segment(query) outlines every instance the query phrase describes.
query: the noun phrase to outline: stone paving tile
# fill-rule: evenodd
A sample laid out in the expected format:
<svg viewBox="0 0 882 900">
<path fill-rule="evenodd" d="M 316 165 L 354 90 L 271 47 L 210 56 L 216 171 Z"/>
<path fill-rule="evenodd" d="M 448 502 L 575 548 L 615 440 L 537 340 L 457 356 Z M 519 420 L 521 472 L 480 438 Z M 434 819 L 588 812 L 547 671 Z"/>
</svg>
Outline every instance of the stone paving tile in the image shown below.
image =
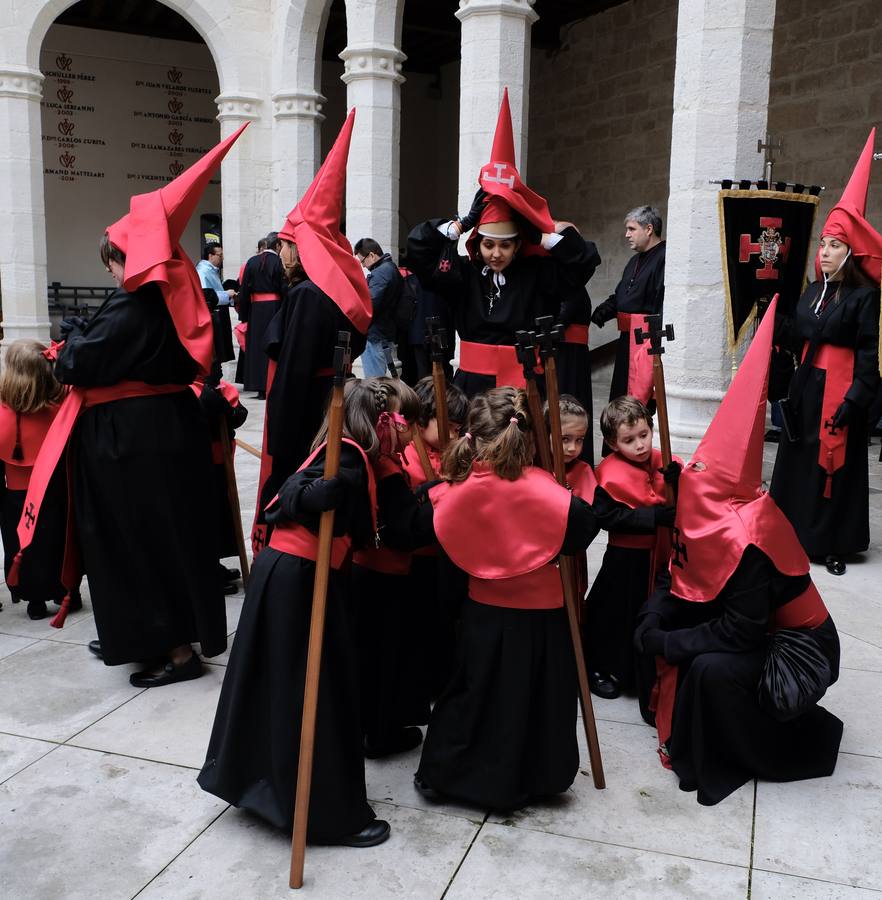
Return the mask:
<svg viewBox="0 0 882 900">
<path fill-rule="evenodd" d="M 813 880 L 755 870 L 752 874 L 751 887 L 751 900 L 879 900 L 879 892 L 829 882 Z"/>
<path fill-rule="evenodd" d="M 51 628 L 43 635 L 43 639 L 66 643 L 77 644 L 85 646 L 92 640 L 97 639 L 98 635 L 93 615 L 78 616 L 76 620 L 69 617 L 62 629 Z"/>
<path fill-rule="evenodd" d="M 205 666 L 205 674 L 199 679 L 158 688 L 144 690 L 137 696 L 77 735 L 70 741 L 71 745 L 198 769 L 202 768 L 225 669 L 220 666 Z"/>
<path fill-rule="evenodd" d="M 641 717 L 637 700 L 632 697 L 623 695 L 613 701 L 592 695 L 591 699 L 596 720 L 619 722 L 625 724 L 641 725 L 649 729 Z"/>
<path fill-rule="evenodd" d="M 4 734 L 0 734 L 0 782 L 5 781 L 41 757 L 55 749 L 58 745 L 53 743 Z"/>
<path fill-rule="evenodd" d="M 745 868 L 615 846 L 487 823 L 482 829 L 446 895 L 445 900 L 549 900 L 615 900 L 647 897 L 656 900 L 740 900 L 747 896 L 748 872 Z"/>
<path fill-rule="evenodd" d="M 375 848 L 307 847 L 302 895 L 317 898 L 384 900 L 388 898 L 440 898 L 480 826 L 455 817 L 385 805 L 375 805 L 378 816 L 391 822 L 392 834 L 387 842 Z M 290 837 L 239 810 L 229 809 L 139 895 L 138 900 L 240 900 L 273 900 L 295 896 L 288 887 L 290 856 Z"/>
<path fill-rule="evenodd" d="M 131 687 L 128 677 L 134 666 L 107 667 L 78 645 L 47 641 L 39 641 L 0 661 L 0 681 L 4 697 L 0 705 L 0 731 L 30 737 L 63 742 L 139 693 L 139 689 Z"/>
<path fill-rule="evenodd" d="M 820 704 L 840 718 L 845 725 L 840 751 L 882 758 L 882 710 L 877 702 L 868 703 L 868 698 L 882 697 L 882 673 L 842 668 L 838 682 L 830 687 Z"/>
<path fill-rule="evenodd" d="M 839 631 L 841 651 L 841 667 L 869 671 L 882 672 L 882 649 L 858 637 Z"/>
<path fill-rule="evenodd" d="M 35 639 L 24 637 L 9 635 L 0 633 L 0 658 L 8 656 L 17 652 L 25 647 L 29 646 L 35 642 Z"/>
<path fill-rule="evenodd" d="M 758 869 L 882 890 L 882 854 L 879 849 L 882 844 L 882 759 L 841 753 L 833 776 L 788 784 L 758 782 L 755 827 L 754 866 Z"/>
<path fill-rule="evenodd" d="M 421 751 L 421 747 L 408 752 L 379 760 L 365 760 L 365 775 L 368 800 L 372 801 L 391 803 L 409 808 L 426 810 L 436 813 L 464 818 L 477 823 L 482 822 L 487 811 L 459 804 L 453 801 L 435 804 L 425 800 L 413 787 L 413 777 L 418 767 Z"/>
<path fill-rule="evenodd" d="M 224 808 L 224 804 L 198 789 L 191 770 L 69 747 L 59 747 L 0 786 L 0 873 L 3 896 L 20 900 L 85 900 L 131 898 L 203 831 Z"/>
<path fill-rule="evenodd" d="M 753 782 L 749 783 L 716 807 L 702 807 L 696 801 L 694 793 L 680 792 L 675 774 L 661 767 L 656 751 L 657 739 L 654 731 L 647 727 L 600 721 L 598 729 L 607 787 L 597 791 L 590 776 L 580 772 L 572 788 L 565 795 L 505 816 L 491 814 L 490 821 L 527 829 L 738 866 L 748 866 L 750 857 L 750 838 L 753 809 Z M 583 764 L 587 764 L 584 737 L 580 735 Z"/>
<path fill-rule="evenodd" d="M 4 608 L 0 615 L 0 633 L 36 639 L 50 639 L 63 632 L 67 631 L 84 620 L 92 620 L 91 609 L 84 605 L 84 609 L 69 614 L 63 629 L 54 629 L 49 624 L 58 607 L 53 604 L 47 605 L 51 616 L 35 621 L 27 618 L 25 602 L 14 606 L 10 603 L 8 607 L 4 598 Z"/>
</svg>

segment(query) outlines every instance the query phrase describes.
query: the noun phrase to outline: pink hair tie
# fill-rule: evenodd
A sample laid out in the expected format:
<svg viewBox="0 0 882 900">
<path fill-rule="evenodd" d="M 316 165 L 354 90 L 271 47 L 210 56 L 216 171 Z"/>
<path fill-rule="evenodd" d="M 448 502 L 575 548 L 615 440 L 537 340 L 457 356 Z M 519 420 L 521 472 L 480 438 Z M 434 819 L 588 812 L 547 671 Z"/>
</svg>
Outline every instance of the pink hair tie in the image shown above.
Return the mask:
<svg viewBox="0 0 882 900">
<path fill-rule="evenodd" d="M 514 416 L 510 418 L 510 423 L 513 424 L 518 424 L 518 417 Z"/>
<path fill-rule="evenodd" d="M 464 437 L 467 441 L 467 442 L 471 443 L 472 439 L 472 434 L 469 432 L 465 432 Z"/>
</svg>

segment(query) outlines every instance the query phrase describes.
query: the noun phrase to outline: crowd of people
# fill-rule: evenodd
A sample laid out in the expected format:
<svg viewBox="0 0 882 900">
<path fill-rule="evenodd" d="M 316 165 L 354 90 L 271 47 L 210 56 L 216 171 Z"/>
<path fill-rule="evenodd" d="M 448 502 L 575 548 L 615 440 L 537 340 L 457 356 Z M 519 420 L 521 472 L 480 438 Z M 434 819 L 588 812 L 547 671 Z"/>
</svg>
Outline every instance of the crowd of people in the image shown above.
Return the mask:
<svg viewBox="0 0 882 900">
<path fill-rule="evenodd" d="M 602 698 L 636 695 L 643 718 L 658 730 L 660 760 L 703 805 L 717 804 L 753 777 L 782 781 L 830 775 L 836 762 L 843 724 L 817 703 L 839 674 L 838 633 L 809 574 L 809 556 L 841 575 L 844 555 L 868 548 L 866 424 L 878 388 L 879 290 L 882 238 L 864 218 L 873 135 L 845 193 L 822 228 L 817 281 L 808 287 L 791 322 L 770 306 L 708 431 L 688 464 L 675 457 L 666 467 L 653 443 L 655 403 L 646 348 L 633 338 L 645 315 L 663 310 L 665 248 L 659 211 L 639 206 L 625 216 L 625 234 L 634 252 L 614 293 L 593 310 L 585 286 L 600 262 L 598 248 L 522 182 L 516 168 L 508 103 L 504 97 L 491 154 L 468 213 L 421 223 L 411 231 L 402 268 L 370 237 L 351 246 L 340 226 L 354 109 L 308 190 L 232 282 L 221 281 L 222 245 L 208 244 L 197 270 L 180 247 L 180 238 L 202 192 L 242 128 L 160 191 L 132 198 L 129 212 L 104 233 L 99 255 L 119 287 L 92 318 L 65 320 L 62 343 L 15 342 L 6 353 L 0 387 L 0 450 L 6 487 L 0 509 L 7 583 L 33 619 L 58 606 L 55 625 L 80 604 L 79 581 L 85 574 L 99 636 L 88 648 L 108 666 L 138 662 L 132 685 L 157 688 L 202 675 L 201 659 L 226 650 L 225 593 L 241 574 L 220 564 L 236 549 L 223 453 L 247 412 L 219 367 L 234 357 L 229 309 L 237 308 L 240 384 L 267 399 L 258 494 L 251 536 L 252 570 L 199 781 L 202 788 L 284 829 L 292 828 L 320 516 L 335 511 L 307 835 L 310 841 L 360 847 L 381 843 L 391 831 L 367 803 L 363 762 L 423 747 L 413 785 L 430 802 L 456 801 L 507 812 L 569 789 L 579 768 L 576 656 L 565 610 L 559 556 L 582 557 L 601 529 L 609 532 L 602 567 L 590 588 L 582 568 L 578 614 L 591 691 Z M 557 326 L 563 485 L 537 463 L 557 416 L 531 409 L 526 382 L 544 387 L 545 371 L 517 353 L 518 335 L 546 316 Z M 803 354 L 787 407 L 794 440 L 781 441 L 771 492 L 762 491 L 762 451 L 772 345 L 787 341 Z M 588 330 L 615 318 L 620 334 L 609 402 L 600 419 L 604 459 L 594 464 Z M 335 348 L 343 331 L 365 375 L 346 381 L 338 475 L 324 478 Z M 459 336 L 459 367 L 451 379 L 435 380 L 418 332 L 431 314 Z M 387 373 L 396 342 L 405 373 Z M 217 528 L 191 528 L 192 510 Z"/>
</svg>

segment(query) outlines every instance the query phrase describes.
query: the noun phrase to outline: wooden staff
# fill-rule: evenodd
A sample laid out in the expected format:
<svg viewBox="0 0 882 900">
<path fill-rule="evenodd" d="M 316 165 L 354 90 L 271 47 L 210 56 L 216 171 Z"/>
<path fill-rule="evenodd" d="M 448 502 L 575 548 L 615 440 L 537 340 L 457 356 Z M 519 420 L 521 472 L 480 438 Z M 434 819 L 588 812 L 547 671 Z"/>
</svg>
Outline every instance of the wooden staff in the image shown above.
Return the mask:
<svg viewBox="0 0 882 900">
<path fill-rule="evenodd" d="M 576 589 L 577 579 L 576 560 L 571 556 L 560 555 L 559 562 L 565 602 L 576 664 L 580 701 L 594 786 L 598 789 L 606 788 L 599 742 L 587 674 L 578 615 L 579 600 Z M 566 482 L 565 467 L 562 442 L 559 393 L 554 352 L 554 343 L 563 338 L 563 328 L 559 325 L 555 326 L 551 316 L 536 319 L 536 338 L 544 368 L 549 416 L 549 421 L 554 477 L 563 486 Z"/>
<path fill-rule="evenodd" d="M 258 459 L 262 458 L 262 452 L 252 445 L 236 437 L 235 441 L 236 445 Z"/>
<path fill-rule="evenodd" d="M 663 467 L 667 467 L 671 463 L 672 459 L 663 362 L 661 358 L 665 351 L 663 340 L 671 341 L 675 339 L 673 326 L 669 324 L 662 327 L 662 314 L 649 314 L 644 316 L 647 329 L 637 328 L 634 332 L 635 343 L 640 344 L 647 340 L 651 343 L 647 353 L 652 356 L 653 366 L 653 384 L 658 415 L 660 447 Z M 665 483 L 665 503 L 670 506 L 675 502 L 671 485 Z"/>
<path fill-rule="evenodd" d="M 526 384 L 528 406 L 533 424 L 536 447 L 542 468 L 549 472 L 554 472 L 548 433 L 545 427 L 541 401 L 536 380 L 535 366 L 536 362 L 535 337 L 533 332 L 519 331 L 515 333 L 517 357 L 523 368 Z"/>
<path fill-rule="evenodd" d="M 444 352 L 448 346 L 447 341 L 446 329 L 440 325 L 440 317 L 429 317 L 425 319 L 427 328 L 426 341 L 430 347 L 432 366 L 432 373 L 435 398 L 437 427 L 439 438 L 439 447 L 442 453 L 449 443 L 449 425 L 447 401 L 446 375 L 444 369 L 446 358 Z"/>
<path fill-rule="evenodd" d="M 412 439 L 426 479 L 428 481 L 434 480 L 437 476 L 429 458 L 425 443 L 420 432 L 418 423 L 415 423 L 412 429 Z M 393 352 L 391 346 L 385 346 L 384 351 L 387 366 L 393 379 L 400 380 L 400 375 L 395 365 Z"/>
<path fill-rule="evenodd" d="M 226 416 L 219 419 L 220 437 L 228 497 L 232 516 L 234 533 L 239 557 L 243 587 L 247 588 L 249 575 L 249 566 L 241 518 L 241 512 L 231 443 Z"/>
<path fill-rule="evenodd" d="M 300 751 L 296 789 L 289 887 L 296 889 L 302 887 L 312 773 L 319 681 L 335 512 L 329 509 L 321 514 L 315 570 L 300 741 Z M 334 356 L 334 381 L 328 415 L 329 419 L 323 476 L 325 480 L 333 478 L 338 474 L 344 421 L 344 385 L 350 369 L 350 333 L 340 330 Z"/>
</svg>

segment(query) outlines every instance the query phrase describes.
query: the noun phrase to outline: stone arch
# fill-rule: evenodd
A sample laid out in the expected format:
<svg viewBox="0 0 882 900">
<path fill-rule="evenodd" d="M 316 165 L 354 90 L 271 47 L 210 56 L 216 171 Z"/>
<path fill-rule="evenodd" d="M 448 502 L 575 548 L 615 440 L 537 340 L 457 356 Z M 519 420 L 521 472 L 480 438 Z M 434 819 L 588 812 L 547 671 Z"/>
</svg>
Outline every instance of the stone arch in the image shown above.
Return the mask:
<svg viewBox="0 0 882 900">
<path fill-rule="evenodd" d="M 322 45 L 332 0 L 290 0 L 284 19 L 282 28 L 278 30 L 273 49 L 272 80 L 273 91 L 287 90 L 312 91 L 318 95 L 320 86 Z M 293 60 L 293 72 L 287 68 Z"/>
<path fill-rule="evenodd" d="M 233 47 L 224 35 L 219 23 L 218 8 L 212 9 L 210 4 L 200 0 L 156 0 L 180 15 L 196 30 L 206 43 L 217 71 L 221 95 L 231 88 L 238 87 L 239 79 L 236 54 Z M 25 65 L 38 72 L 41 47 L 50 27 L 61 13 L 74 4 L 77 0 L 47 0 L 35 13 L 31 21 L 23 25 L 27 34 Z"/>
</svg>

